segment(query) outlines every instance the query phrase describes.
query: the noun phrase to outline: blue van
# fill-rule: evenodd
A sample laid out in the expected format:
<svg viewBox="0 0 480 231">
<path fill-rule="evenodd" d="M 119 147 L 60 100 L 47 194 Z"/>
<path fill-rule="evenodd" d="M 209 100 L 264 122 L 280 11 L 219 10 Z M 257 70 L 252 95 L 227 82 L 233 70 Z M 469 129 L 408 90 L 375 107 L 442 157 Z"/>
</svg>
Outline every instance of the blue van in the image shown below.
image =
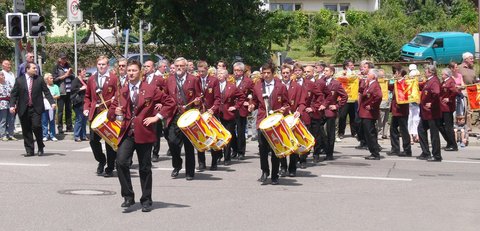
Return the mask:
<svg viewBox="0 0 480 231">
<path fill-rule="evenodd" d="M 420 33 L 413 39 L 402 47 L 401 54 L 401 58 L 407 61 L 424 60 L 432 62 L 434 61 L 438 64 L 447 64 L 452 61 L 459 63 L 462 62 L 462 55 L 465 51 L 474 54 L 475 50 L 475 46 L 473 37 L 471 34 L 460 32 L 430 32 L 428 33 Z"/>
</svg>

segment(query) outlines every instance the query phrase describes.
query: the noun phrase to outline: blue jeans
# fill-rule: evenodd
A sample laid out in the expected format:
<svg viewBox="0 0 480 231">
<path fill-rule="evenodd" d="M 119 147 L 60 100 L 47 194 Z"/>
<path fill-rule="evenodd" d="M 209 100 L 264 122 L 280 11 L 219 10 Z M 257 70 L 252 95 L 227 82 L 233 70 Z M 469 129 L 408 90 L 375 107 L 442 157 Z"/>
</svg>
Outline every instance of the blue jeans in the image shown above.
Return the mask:
<svg viewBox="0 0 480 231">
<path fill-rule="evenodd" d="M 74 106 L 75 115 L 74 134 L 75 139 L 86 139 L 86 129 L 87 117 L 83 115 L 83 105 L 81 104 L 79 104 Z"/>
<path fill-rule="evenodd" d="M 42 113 L 42 124 L 43 138 L 51 139 L 55 137 L 55 116 L 56 110 L 54 110 L 52 120 L 50 120 L 49 116 L 49 112 L 50 111 L 46 110 Z"/>
<path fill-rule="evenodd" d="M 1 109 L 0 112 L 0 138 L 3 138 L 6 134 L 7 117 L 10 112 L 9 113 L 9 109 Z"/>
<path fill-rule="evenodd" d="M 16 113 L 13 114 L 9 112 L 7 113 L 6 130 L 6 134 L 9 138 L 14 136 L 15 122 Z"/>
</svg>

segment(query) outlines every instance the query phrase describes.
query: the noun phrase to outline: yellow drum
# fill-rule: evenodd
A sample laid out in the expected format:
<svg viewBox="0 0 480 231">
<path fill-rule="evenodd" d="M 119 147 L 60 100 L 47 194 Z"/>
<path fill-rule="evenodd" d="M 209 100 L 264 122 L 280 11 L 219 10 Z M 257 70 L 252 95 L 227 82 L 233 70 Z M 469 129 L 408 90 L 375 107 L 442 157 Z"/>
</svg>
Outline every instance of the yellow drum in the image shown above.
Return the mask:
<svg viewBox="0 0 480 231">
<path fill-rule="evenodd" d="M 216 140 L 217 140 L 214 144 L 210 145 L 213 150 L 222 150 L 230 141 L 232 137 L 231 133 L 222 125 L 220 121 L 211 114 L 207 112 L 201 114 L 202 118 L 213 131 L 216 135 Z"/>
<path fill-rule="evenodd" d="M 283 158 L 295 152 L 299 148 L 299 144 L 288 125 L 285 121 L 283 115 L 278 113 L 275 113 L 265 118 L 259 125 L 260 130 L 261 130 L 274 152 L 277 157 Z"/>
<path fill-rule="evenodd" d="M 300 145 L 298 149 L 294 153 L 301 154 L 305 154 L 309 152 L 314 146 L 315 142 L 315 138 L 313 136 L 308 130 L 301 120 L 299 118 L 295 118 L 293 115 L 289 115 L 285 117 L 285 120 Z"/>
<path fill-rule="evenodd" d="M 200 112 L 196 109 L 190 109 L 182 114 L 179 118 L 177 122 L 178 126 L 185 135 L 199 152 L 203 152 L 209 149 L 211 145 L 213 145 L 216 141 L 216 135 L 214 131 L 210 128 L 202 117 Z"/>
<path fill-rule="evenodd" d="M 113 122 L 108 120 L 107 116 L 108 110 L 104 110 L 95 117 L 91 124 L 91 129 L 98 134 L 101 138 L 105 140 L 105 142 L 113 148 L 113 150 L 117 151 L 118 147 L 121 124 L 118 120 Z"/>
</svg>

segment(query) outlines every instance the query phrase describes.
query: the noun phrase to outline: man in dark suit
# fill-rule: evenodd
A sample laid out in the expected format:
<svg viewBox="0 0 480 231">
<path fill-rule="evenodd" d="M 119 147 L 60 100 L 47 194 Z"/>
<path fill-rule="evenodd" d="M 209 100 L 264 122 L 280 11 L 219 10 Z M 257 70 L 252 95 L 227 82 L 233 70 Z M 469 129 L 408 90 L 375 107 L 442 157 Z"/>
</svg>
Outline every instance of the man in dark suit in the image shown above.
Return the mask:
<svg viewBox="0 0 480 231">
<path fill-rule="evenodd" d="M 256 125 L 258 130 L 260 122 L 264 119 L 273 111 L 277 111 L 281 113 L 286 113 L 289 108 L 288 99 L 288 95 L 286 87 L 282 84 L 280 79 L 274 77 L 274 69 L 273 64 L 267 63 L 262 66 L 262 79 L 256 83 L 253 89 L 253 93 L 252 104 L 249 105 L 248 109 L 250 112 L 257 108 L 258 109 Z M 263 185 L 267 183 L 266 181 L 270 173 L 268 159 L 269 151 L 271 154 L 272 169 L 271 174 L 272 185 L 278 185 L 279 160 L 273 151 L 264 135 L 261 131 L 258 131 L 259 136 L 259 145 L 260 159 L 262 174 L 259 180 Z M 267 105 L 265 101 L 268 101 Z"/>
<path fill-rule="evenodd" d="M 208 73 L 208 66 L 207 62 L 203 61 L 198 61 L 197 66 L 197 73 L 198 75 L 196 85 L 201 91 L 202 99 L 201 97 L 200 112 L 202 113 L 207 112 L 213 115 L 217 115 L 220 104 L 220 90 L 218 82 L 218 79 L 213 76 L 213 74 Z M 199 164 L 198 169 L 201 171 L 206 169 L 205 156 L 205 152 L 198 152 L 198 160 Z M 222 151 L 216 151 L 212 150 L 212 159 L 215 159 L 215 161 L 212 160 L 211 170 L 217 170 L 217 165 L 216 161 L 220 156 Z"/>
<path fill-rule="evenodd" d="M 118 156 L 116 161 L 117 165 L 118 176 L 121 186 L 121 194 L 124 200 L 120 207 L 129 207 L 134 204 L 134 193 L 131 181 L 130 166 L 134 151 L 136 151 L 139 163 L 139 172 L 142 189 L 142 196 L 140 199 L 142 206 L 142 212 L 150 212 L 152 208 L 152 189 L 151 152 L 153 144 L 156 140 L 156 132 L 155 123 L 165 118 L 171 117 L 176 107 L 174 100 L 169 96 L 161 92 L 153 85 L 141 81 L 141 64 L 136 61 L 132 61 L 127 68 L 129 84 L 120 89 L 119 98 L 116 98 L 109 108 L 108 117 L 109 121 L 115 121 L 118 116 L 123 116 L 123 122 L 120 130 Z M 154 110 L 156 104 L 162 104 L 161 111 Z"/>
<path fill-rule="evenodd" d="M 41 116 L 44 111 L 43 94 L 52 106 L 53 109 L 57 106 L 47 86 L 42 77 L 37 75 L 38 72 L 36 63 L 26 63 L 26 73 L 18 77 L 11 92 L 10 103 L 10 113 L 18 113 L 20 119 L 26 152 L 25 157 L 34 156 L 34 145 L 33 134 L 34 134 L 37 142 L 38 150 L 38 156 L 42 156 L 44 153 L 44 144 L 42 138 Z"/>
<path fill-rule="evenodd" d="M 176 59 L 174 63 L 175 69 L 167 79 L 164 91 L 166 94 L 173 97 L 177 106 L 177 110 L 174 114 L 172 121 L 168 126 L 166 130 L 167 132 L 167 139 L 172 158 L 172 165 L 174 169 L 170 175 L 174 178 L 178 176 L 179 172 L 182 168 L 181 149 L 183 145 L 185 149 L 185 154 L 186 180 L 193 180 L 195 172 L 195 165 L 194 146 L 178 127 L 177 122 L 179 118 L 185 111 L 193 108 L 197 108 L 201 101 L 200 97 L 201 95 L 201 91 L 196 83 L 196 77 L 187 73 L 187 60 L 182 57 Z"/>
<path fill-rule="evenodd" d="M 434 65 L 427 65 L 425 69 L 425 73 L 427 80 L 419 85 L 421 93 L 420 104 L 420 114 L 421 120 L 418 127 L 418 131 L 422 153 L 422 154 L 416 158 L 422 160 L 434 161 L 441 162 L 442 160 L 439 133 L 439 128 L 441 125 L 441 120 L 442 116 L 440 102 L 440 93 L 441 85 L 439 80 L 436 75 L 436 69 Z M 427 134 L 428 129 L 429 130 L 432 144 L 432 152 L 430 152 Z"/>
<path fill-rule="evenodd" d="M 447 142 L 447 146 L 445 147 L 445 151 L 458 151 L 458 147 L 455 139 L 454 128 L 454 121 L 453 114 L 456 109 L 456 97 L 459 93 L 455 83 L 455 81 L 452 77 L 452 73 L 450 69 L 446 68 L 442 70 L 442 78 L 443 80 L 440 93 L 442 117 L 441 124 L 442 126 L 439 127 L 439 130 L 443 137 Z"/>
<path fill-rule="evenodd" d="M 363 91 L 361 95 L 359 95 L 359 101 L 358 114 L 361 121 L 361 129 L 364 133 L 364 137 L 368 148 L 370 152 L 370 156 L 365 157 L 365 159 L 370 160 L 380 160 L 380 151 L 378 143 L 378 132 L 376 128 L 376 122 L 380 114 L 380 104 L 382 100 L 382 92 L 379 84 L 377 80 L 378 73 L 375 69 L 370 69 L 367 75 Z"/>
<path fill-rule="evenodd" d="M 106 56 L 100 56 L 97 60 L 97 72 L 89 78 L 84 99 L 83 114 L 88 117 L 90 124 L 98 114 L 105 110 L 107 110 L 111 103 L 112 99 L 115 95 L 118 87 L 117 82 L 118 80 L 116 76 L 113 72 L 109 72 L 108 59 Z M 112 177 L 115 166 L 116 153 L 111 146 L 105 143 L 105 148 L 107 153 L 105 158 L 100 140 L 102 140 L 100 136 L 91 130 L 90 135 L 90 140 L 89 142 L 94 156 L 98 164 L 96 173 L 100 176 L 102 175 L 106 177 Z M 105 104 L 101 101 L 100 94 L 104 98 Z M 107 166 L 104 171 L 105 164 Z"/>
<path fill-rule="evenodd" d="M 333 154 L 334 150 L 335 141 L 336 125 L 336 121 L 338 114 L 339 109 L 345 105 L 348 99 L 348 96 L 341 84 L 341 83 L 334 79 L 335 69 L 333 66 L 327 66 L 324 71 L 325 79 L 325 86 L 323 89 L 323 93 L 324 97 L 318 109 L 323 115 L 320 125 L 321 126 L 320 133 L 320 139 L 324 140 L 326 156 L 325 159 L 327 161 L 334 160 Z M 326 134 L 325 132 L 324 125 L 326 125 Z"/>
</svg>

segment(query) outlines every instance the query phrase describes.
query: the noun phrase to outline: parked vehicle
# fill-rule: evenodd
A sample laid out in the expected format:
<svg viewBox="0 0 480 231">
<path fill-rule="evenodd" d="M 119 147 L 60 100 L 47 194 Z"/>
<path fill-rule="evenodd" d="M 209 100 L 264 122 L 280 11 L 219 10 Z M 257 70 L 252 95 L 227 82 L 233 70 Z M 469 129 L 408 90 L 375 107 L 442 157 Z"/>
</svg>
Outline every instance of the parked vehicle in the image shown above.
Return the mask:
<svg viewBox="0 0 480 231">
<path fill-rule="evenodd" d="M 116 40 L 115 35 L 114 29 L 101 29 L 95 31 L 98 35 L 100 37 L 105 40 L 108 44 L 113 45 L 115 45 L 117 41 L 122 44 L 125 42 L 126 33 L 123 31 L 120 36 L 120 32 L 117 36 Z M 90 32 L 87 36 L 80 40 L 80 43 L 87 44 L 94 44 L 98 46 L 102 46 L 103 44 L 98 37 L 94 39 L 94 33 Z M 140 40 L 135 36 L 131 34 L 129 34 L 129 44 L 132 45 L 138 45 Z"/>
<path fill-rule="evenodd" d="M 161 60 L 165 59 L 161 56 L 157 54 L 143 54 L 143 61 L 151 60 L 155 62 L 156 63 L 160 60 Z M 127 55 L 128 61 L 135 60 L 139 61 L 140 59 L 140 54 L 138 53 L 132 53 Z M 88 77 L 94 74 L 97 70 L 95 66 L 93 67 L 91 67 L 87 68 L 86 72 L 87 77 Z M 117 58 L 113 57 L 109 59 L 109 66 L 112 70 L 117 62 Z"/>
<path fill-rule="evenodd" d="M 431 32 L 427 33 L 420 33 L 413 39 L 402 47 L 401 54 L 402 59 L 407 61 L 424 60 L 437 63 L 438 64 L 447 64 L 452 61 L 454 61 L 458 63 L 462 61 L 462 54 L 465 52 L 475 53 L 475 46 L 473 37 L 471 34 L 460 32 Z"/>
</svg>

